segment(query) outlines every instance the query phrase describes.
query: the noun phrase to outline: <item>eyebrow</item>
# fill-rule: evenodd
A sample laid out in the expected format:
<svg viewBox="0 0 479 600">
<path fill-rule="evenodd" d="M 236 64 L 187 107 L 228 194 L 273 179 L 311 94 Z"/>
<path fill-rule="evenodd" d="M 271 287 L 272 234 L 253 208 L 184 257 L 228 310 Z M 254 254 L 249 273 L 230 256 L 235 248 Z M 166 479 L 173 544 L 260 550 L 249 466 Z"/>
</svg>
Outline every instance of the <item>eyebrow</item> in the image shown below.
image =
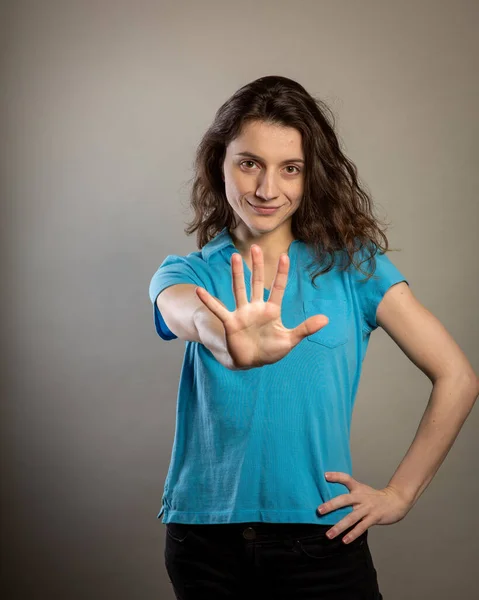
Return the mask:
<svg viewBox="0 0 479 600">
<path fill-rule="evenodd" d="M 249 157 L 259 161 L 264 162 L 264 159 L 250 152 L 241 152 L 236 154 L 236 156 L 240 156 Z M 294 162 L 299 162 L 304 164 L 304 160 L 300 158 L 292 158 L 283 161 L 279 164 L 283 165 L 287 163 Z"/>
</svg>

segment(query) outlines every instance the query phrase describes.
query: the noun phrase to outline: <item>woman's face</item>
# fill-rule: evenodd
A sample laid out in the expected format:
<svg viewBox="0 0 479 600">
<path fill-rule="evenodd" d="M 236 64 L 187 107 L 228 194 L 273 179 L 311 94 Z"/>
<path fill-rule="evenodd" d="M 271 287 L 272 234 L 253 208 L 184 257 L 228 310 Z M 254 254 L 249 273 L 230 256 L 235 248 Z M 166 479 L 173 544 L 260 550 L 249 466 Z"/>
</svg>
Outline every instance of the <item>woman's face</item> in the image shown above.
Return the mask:
<svg viewBox="0 0 479 600">
<path fill-rule="evenodd" d="M 303 194 L 304 182 L 304 158 L 301 133 L 295 128 L 269 124 L 261 121 L 247 123 L 240 135 L 227 146 L 223 167 L 223 171 L 227 200 L 239 218 L 238 227 L 242 227 L 241 221 L 254 236 L 285 227 L 291 229 L 291 218 L 299 206 Z M 265 214 L 261 214 L 250 205 L 261 207 L 279 207 L 275 210 L 269 211 Z"/>
</svg>

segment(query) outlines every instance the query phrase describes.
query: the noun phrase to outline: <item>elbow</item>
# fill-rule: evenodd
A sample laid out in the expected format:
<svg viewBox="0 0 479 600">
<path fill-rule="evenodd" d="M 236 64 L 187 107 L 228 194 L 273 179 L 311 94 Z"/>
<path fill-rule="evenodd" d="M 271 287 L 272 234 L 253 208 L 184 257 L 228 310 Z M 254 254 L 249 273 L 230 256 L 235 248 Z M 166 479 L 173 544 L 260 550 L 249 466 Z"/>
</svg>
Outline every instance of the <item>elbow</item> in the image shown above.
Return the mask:
<svg viewBox="0 0 479 600">
<path fill-rule="evenodd" d="M 466 369 L 442 375 L 434 379 L 433 384 L 447 380 L 453 384 L 454 389 L 461 390 L 467 394 L 470 394 L 474 402 L 479 395 L 479 378 L 472 369 Z"/>
<path fill-rule="evenodd" d="M 472 369 L 469 371 L 467 371 L 460 374 L 459 381 L 461 381 L 465 388 L 470 389 L 475 400 L 479 394 L 479 378 Z"/>
<path fill-rule="evenodd" d="M 474 382 L 473 384 L 475 388 L 474 397 L 476 400 L 479 395 L 479 378 L 475 373 L 474 376 Z"/>
</svg>

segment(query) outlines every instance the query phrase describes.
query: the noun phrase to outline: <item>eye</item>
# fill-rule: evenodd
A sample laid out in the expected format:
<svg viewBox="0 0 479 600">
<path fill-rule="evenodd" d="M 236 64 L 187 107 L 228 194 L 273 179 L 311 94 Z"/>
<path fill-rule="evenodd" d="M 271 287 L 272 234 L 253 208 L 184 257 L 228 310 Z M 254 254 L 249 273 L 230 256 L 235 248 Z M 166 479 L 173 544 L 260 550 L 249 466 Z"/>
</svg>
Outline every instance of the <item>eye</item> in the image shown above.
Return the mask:
<svg viewBox="0 0 479 600">
<path fill-rule="evenodd" d="M 245 160 L 247 161 L 242 161 L 240 164 L 241 166 L 246 163 L 250 163 L 254 165 L 255 165 L 255 162 L 251 160 Z M 246 169 L 249 170 L 251 169 Z"/>
<path fill-rule="evenodd" d="M 284 168 L 289 169 L 296 169 L 296 172 L 299 173 L 301 172 L 301 169 L 294 165 L 289 165 Z M 256 164 L 254 161 L 250 160 L 245 160 L 240 163 L 240 166 L 242 166 L 247 163 L 248 163 L 254 166 Z M 294 171 L 289 171 L 288 174 L 294 174 Z M 246 167 L 246 170 L 251 170 L 251 168 Z"/>
<path fill-rule="evenodd" d="M 286 167 L 287 169 L 291 168 L 296 169 L 296 170 L 299 174 L 300 170 L 300 169 L 294 165 L 290 165 Z M 290 173 L 292 174 L 291 171 Z"/>
</svg>

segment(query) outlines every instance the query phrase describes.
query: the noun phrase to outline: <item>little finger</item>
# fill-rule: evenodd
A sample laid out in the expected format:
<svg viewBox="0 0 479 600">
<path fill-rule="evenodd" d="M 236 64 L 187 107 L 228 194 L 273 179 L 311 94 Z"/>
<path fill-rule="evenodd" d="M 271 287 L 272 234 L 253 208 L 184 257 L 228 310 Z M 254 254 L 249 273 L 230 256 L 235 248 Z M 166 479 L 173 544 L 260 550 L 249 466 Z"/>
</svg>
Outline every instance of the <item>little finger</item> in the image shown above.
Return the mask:
<svg viewBox="0 0 479 600">
<path fill-rule="evenodd" d="M 224 323 L 230 318 L 231 312 L 226 308 L 213 296 L 205 289 L 200 287 L 196 287 L 195 291 L 198 297 L 208 309 L 220 319 Z"/>
</svg>

